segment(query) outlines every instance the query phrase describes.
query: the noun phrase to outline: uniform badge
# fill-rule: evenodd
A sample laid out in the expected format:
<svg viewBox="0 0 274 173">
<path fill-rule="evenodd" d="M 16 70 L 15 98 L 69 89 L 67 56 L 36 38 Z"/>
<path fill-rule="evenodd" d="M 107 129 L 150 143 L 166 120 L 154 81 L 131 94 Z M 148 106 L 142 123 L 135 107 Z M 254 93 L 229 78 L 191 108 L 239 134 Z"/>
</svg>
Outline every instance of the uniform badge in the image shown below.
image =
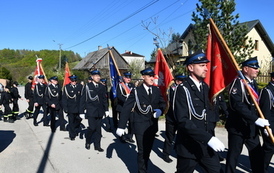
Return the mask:
<svg viewBox="0 0 274 173">
<path fill-rule="evenodd" d="M 233 94 L 237 94 L 237 88 L 233 88 L 231 93 Z"/>
</svg>

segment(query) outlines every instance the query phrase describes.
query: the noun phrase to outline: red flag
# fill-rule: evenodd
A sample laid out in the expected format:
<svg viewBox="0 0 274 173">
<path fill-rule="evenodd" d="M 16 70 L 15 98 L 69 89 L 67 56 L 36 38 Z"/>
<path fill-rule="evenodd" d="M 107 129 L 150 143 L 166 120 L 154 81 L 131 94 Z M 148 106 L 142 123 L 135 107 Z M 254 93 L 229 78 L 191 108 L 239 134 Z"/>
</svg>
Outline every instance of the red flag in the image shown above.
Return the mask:
<svg viewBox="0 0 274 173">
<path fill-rule="evenodd" d="M 42 58 L 37 58 L 36 61 L 37 65 L 35 71 L 34 70 L 34 75 L 32 84 L 32 88 L 33 90 L 35 86 L 38 82 L 38 78 L 36 78 L 40 75 L 44 75 L 45 77 L 45 83 L 47 83 L 47 79 L 42 66 L 41 61 L 42 63 Z"/>
<path fill-rule="evenodd" d="M 70 76 L 71 75 L 68 63 L 67 61 L 65 65 L 65 70 L 64 77 L 63 86 L 64 86 L 70 83 L 69 75 Z"/>
<path fill-rule="evenodd" d="M 161 91 L 162 95 L 167 102 L 167 90 L 173 80 L 173 76 L 165 59 L 161 50 L 162 49 L 158 49 L 154 71 L 155 71 L 154 84 L 154 85 L 159 87 Z"/>
<path fill-rule="evenodd" d="M 208 69 L 207 75 L 205 79 L 205 82 L 209 85 L 210 89 L 209 93 L 209 97 L 211 101 L 221 92 L 225 89 L 224 88 L 232 82 L 238 74 L 231 59 L 226 51 L 223 44 L 221 44 L 220 39 L 216 33 L 217 32 L 215 28 L 210 23 L 210 31 L 208 37 L 207 50 L 206 55 L 207 53 L 207 57 L 210 61 L 210 63 L 208 63 Z"/>
</svg>

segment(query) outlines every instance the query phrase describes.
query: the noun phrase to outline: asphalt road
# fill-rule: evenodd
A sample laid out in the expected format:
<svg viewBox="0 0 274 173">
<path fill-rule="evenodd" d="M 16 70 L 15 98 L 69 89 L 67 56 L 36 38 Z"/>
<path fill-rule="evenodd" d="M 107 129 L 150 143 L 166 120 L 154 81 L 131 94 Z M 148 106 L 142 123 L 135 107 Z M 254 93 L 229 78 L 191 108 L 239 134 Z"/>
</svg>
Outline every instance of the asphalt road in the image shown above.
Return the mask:
<svg viewBox="0 0 274 173">
<path fill-rule="evenodd" d="M 22 114 L 28 106 L 26 100 L 19 100 L 20 110 L 20 119 L 12 123 L 0 121 L 0 173 L 36 173 L 85 173 L 89 172 L 115 173 L 137 172 L 137 160 L 136 143 L 132 144 L 125 144 L 120 142 L 114 132 L 106 132 L 103 128 L 102 133 L 103 137 L 101 143 L 104 152 L 98 152 L 93 149 L 93 145 L 91 145 L 91 150 L 84 149 L 85 141 L 84 133 L 87 126 L 87 120 L 82 120 L 83 128 L 79 136 L 73 141 L 69 140 L 68 132 L 60 131 L 58 127 L 55 133 L 51 133 L 50 127 L 45 127 L 42 122 L 37 126 L 33 126 L 33 120 L 25 118 Z M 165 172 L 170 173 L 176 171 L 176 164 L 175 151 L 172 154 L 173 163 L 167 163 L 161 159 L 164 137 L 164 119 L 159 122 L 159 131 L 154 143 L 153 151 L 151 153 L 148 172 L 153 173 L 161 173 Z M 244 147 L 243 151 L 239 159 L 237 170 L 239 172 L 251 172 L 246 148 Z M 227 134 L 225 128 L 216 128 L 216 136 L 227 146 Z M 274 160 L 272 160 L 270 172 L 274 172 Z M 19 91 L 22 97 L 24 95 L 23 87 L 19 87 Z M 42 119 L 42 114 L 39 114 L 38 120 Z M 221 162 L 223 168 L 225 165 L 225 161 Z M 225 157 L 226 151 L 220 154 Z M 199 168 L 194 172 L 202 172 Z"/>
</svg>

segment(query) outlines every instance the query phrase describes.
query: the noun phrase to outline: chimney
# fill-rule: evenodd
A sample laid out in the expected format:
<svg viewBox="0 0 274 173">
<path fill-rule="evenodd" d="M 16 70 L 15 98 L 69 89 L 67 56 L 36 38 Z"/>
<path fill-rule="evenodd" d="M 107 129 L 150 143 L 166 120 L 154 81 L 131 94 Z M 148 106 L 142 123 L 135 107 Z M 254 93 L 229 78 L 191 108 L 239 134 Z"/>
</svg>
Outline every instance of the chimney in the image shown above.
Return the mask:
<svg viewBox="0 0 274 173">
<path fill-rule="evenodd" d="M 98 46 L 98 50 L 101 50 L 102 48 L 102 46 Z"/>
</svg>

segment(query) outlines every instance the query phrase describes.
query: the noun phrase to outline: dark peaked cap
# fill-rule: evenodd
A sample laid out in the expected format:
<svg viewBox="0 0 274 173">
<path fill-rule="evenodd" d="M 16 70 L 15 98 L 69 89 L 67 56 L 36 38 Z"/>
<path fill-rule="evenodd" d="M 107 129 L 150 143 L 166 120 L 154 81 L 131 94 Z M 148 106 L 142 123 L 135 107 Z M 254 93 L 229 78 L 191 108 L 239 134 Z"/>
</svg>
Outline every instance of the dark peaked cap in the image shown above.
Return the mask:
<svg viewBox="0 0 274 173">
<path fill-rule="evenodd" d="M 252 57 L 254 58 L 251 58 L 241 63 L 242 67 L 247 66 L 252 68 L 256 68 L 256 69 L 261 67 L 259 66 L 258 62 L 257 57 Z"/>
</svg>

